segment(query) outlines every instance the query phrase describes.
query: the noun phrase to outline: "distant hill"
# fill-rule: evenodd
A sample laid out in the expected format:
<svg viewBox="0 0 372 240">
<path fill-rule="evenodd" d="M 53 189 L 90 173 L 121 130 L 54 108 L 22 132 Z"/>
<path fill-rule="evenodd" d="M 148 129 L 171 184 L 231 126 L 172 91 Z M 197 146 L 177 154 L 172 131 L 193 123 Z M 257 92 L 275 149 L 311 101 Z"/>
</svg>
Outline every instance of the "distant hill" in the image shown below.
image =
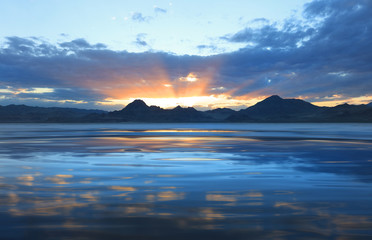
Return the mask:
<svg viewBox="0 0 372 240">
<path fill-rule="evenodd" d="M 209 117 L 218 121 L 223 121 L 227 119 L 229 117 L 237 111 L 227 108 L 216 108 L 218 109 L 209 110 L 204 112 L 205 115 Z"/>
<path fill-rule="evenodd" d="M 185 108 L 178 106 L 173 109 L 163 109 L 159 107 L 155 106 L 149 106 L 141 100 L 135 100 L 120 111 L 115 111 L 108 113 L 107 118 L 109 120 L 113 120 L 127 122 L 203 122 L 214 121 L 214 119 L 209 117 L 202 112 L 195 109 L 191 107 Z"/>
<path fill-rule="evenodd" d="M 106 112 L 101 110 L 91 110 L 72 108 L 46 107 L 34 107 L 23 105 L 9 105 L 7 106 L 0 106 L 0 122 L 94 122 L 98 118 L 106 114 Z"/>
<path fill-rule="evenodd" d="M 333 107 L 319 107 L 305 101 L 298 99 L 283 99 L 278 96 L 274 95 L 252 106 L 233 114 L 225 120 L 227 121 L 234 122 L 372 122 L 372 108 L 365 105 L 352 105 L 344 104 Z"/>
<path fill-rule="evenodd" d="M 327 122 L 372 122 L 372 107 L 365 105 L 355 105 L 344 104 L 333 107 L 327 108 L 325 108 L 319 115 L 319 119 L 323 120 Z"/>
<path fill-rule="evenodd" d="M 276 95 L 274 95 L 252 106 L 233 114 L 227 119 L 228 121 L 239 122 L 243 121 L 254 122 L 298 122 L 296 121 L 302 122 L 307 121 L 311 119 L 323 109 L 310 103 L 299 99 L 284 99 Z"/>
<path fill-rule="evenodd" d="M 372 104 L 362 105 L 354 105 L 344 104 L 333 107 L 319 107 L 305 101 L 298 99 L 284 99 L 276 95 L 273 95 L 254 105 L 243 110 L 237 111 L 227 108 L 221 108 L 205 111 L 199 111 L 191 107 L 185 108 L 178 106 L 172 109 L 163 109 L 157 106 L 149 106 L 143 101 L 138 99 L 129 104 L 121 110 L 109 112 L 98 110 L 88 110 L 72 108 L 63 108 L 53 107 L 49 108 L 41 107 L 33 107 L 22 105 L 16 105 L 0 106 L 0 122 L 58 122 L 62 123 L 75 122 L 368 122 L 372 123 Z"/>
</svg>

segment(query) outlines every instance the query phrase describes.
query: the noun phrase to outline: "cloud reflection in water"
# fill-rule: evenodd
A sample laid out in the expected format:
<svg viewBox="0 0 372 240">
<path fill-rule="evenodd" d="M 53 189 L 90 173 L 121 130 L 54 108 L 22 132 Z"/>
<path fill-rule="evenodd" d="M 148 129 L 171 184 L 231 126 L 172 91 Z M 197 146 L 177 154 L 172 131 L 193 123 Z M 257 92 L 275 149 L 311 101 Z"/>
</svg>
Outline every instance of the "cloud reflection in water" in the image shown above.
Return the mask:
<svg viewBox="0 0 372 240">
<path fill-rule="evenodd" d="M 18 128 L 16 124 L 7 126 L 7 131 L 13 126 L 14 135 L 1 138 L 0 153 L 0 216 L 2 237 L 17 239 L 38 239 L 49 236 L 61 239 L 65 237 L 99 239 L 105 238 L 160 239 L 187 239 L 198 236 L 211 237 L 215 239 L 238 238 L 291 238 L 295 239 L 308 238 L 326 239 L 333 238 L 363 238 L 372 236 L 372 209 L 369 201 L 372 194 L 371 166 L 372 140 L 359 137 L 372 129 L 368 124 L 353 128 L 355 138 L 349 131 L 345 138 L 345 131 L 338 135 L 329 125 L 315 126 L 325 137 L 307 131 L 309 125 L 281 126 L 277 132 L 272 125 L 257 126 L 243 125 L 220 125 L 208 125 L 205 132 L 202 125 L 194 125 L 195 131 L 189 125 L 187 130 L 178 131 L 173 128 L 149 129 L 151 125 L 143 125 L 142 131 L 132 131 L 128 125 L 103 126 L 99 125 L 53 125 L 33 125 L 29 128 Z M 76 131 L 83 127 L 84 135 Z"/>
</svg>

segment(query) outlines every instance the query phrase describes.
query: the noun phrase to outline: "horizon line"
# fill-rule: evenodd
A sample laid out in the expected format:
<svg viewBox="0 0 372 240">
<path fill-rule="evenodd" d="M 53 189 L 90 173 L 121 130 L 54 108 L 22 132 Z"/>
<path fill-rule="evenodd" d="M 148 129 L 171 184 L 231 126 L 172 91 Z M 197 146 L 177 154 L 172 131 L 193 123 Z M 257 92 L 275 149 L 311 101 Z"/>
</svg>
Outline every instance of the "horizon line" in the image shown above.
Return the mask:
<svg viewBox="0 0 372 240">
<path fill-rule="evenodd" d="M 341 103 L 332 106 L 322 106 L 306 100 L 299 98 L 284 98 L 276 94 L 264 98 L 261 100 L 256 102 L 256 103 L 249 105 L 239 105 L 245 107 L 238 109 L 236 109 L 229 107 L 203 108 L 202 106 L 198 105 L 194 105 L 190 106 L 179 104 L 173 107 L 160 107 L 162 106 L 152 104 L 150 105 L 144 100 L 142 100 L 147 98 L 130 98 L 135 100 L 132 100 L 127 104 L 116 104 L 118 105 L 122 105 L 123 107 L 119 109 L 111 110 L 105 110 L 97 108 L 85 108 L 69 106 L 48 106 L 32 105 L 28 105 L 24 103 L 17 104 L 13 103 L 6 105 L 1 105 L 1 100 L 0 103 L 0 107 L 13 106 L 11 105 L 18 106 L 38 107 L 41 108 L 66 108 L 86 110 L 96 110 L 108 112 L 119 111 L 123 109 L 132 103 L 139 100 L 143 102 L 149 107 L 158 107 L 164 110 L 170 110 L 174 109 L 178 107 L 185 108 L 193 108 L 198 111 L 207 111 L 219 109 L 230 109 L 234 111 L 237 111 L 245 109 L 253 106 L 258 103 L 263 101 L 269 98 L 276 96 L 280 98 L 285 100 L 294 99 L 301 100 L 309 103 L 315 106 L 320 107 L 334 107 L 342 105 L 352 105 L 356 106 L 361 105 L 367 105 L 372 104 L 372 102 L 364 104 L 351 104 L 345 101 L 339 101 L 344 103 Z M 317 102 L 315 103 L 319 103 L 321 102 Z"/>
</svg>

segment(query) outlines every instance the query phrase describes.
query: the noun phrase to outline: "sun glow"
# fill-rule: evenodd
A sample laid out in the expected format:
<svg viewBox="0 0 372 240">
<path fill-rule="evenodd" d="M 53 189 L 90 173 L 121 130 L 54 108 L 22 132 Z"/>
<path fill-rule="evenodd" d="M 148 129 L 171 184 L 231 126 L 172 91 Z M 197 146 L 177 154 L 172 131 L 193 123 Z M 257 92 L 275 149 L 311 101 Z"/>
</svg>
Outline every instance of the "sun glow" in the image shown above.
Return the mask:
<svg viewBox="0 0 372 240">
<path fill-rule="evenodd" d="M 17 89 L 14 89 L 10 87 L 8 87 L 4 89 L 0 89 L 0 93 L 6 93 L 13 94 L 17 95 L 21 93 L 32 94 L 36 94 L 53 93 L 54 91 L 54 89 L 52 88 L 31 88 L 25 89 L 21 88 Z"/>
<path fill-rule="evenodd" d="M 164 108 L 173 108 L 179 105 L 183 107 L 190 107 L 192 106 L 205 108 L 209 108 L 221 103 L 225 104 L 232 101 L 226 96 L 218 95 L 219 96 L 212 95 L 210 83 L 214 77 L 217 67 L 211 67 L 199 72 L 189 72 L 183 75 L 169 73 L 159 62 L 153 62 L 153 66 L 148 69 L 145 73 L 133 76 L 129 75 L 114 76 L 105 80 L 106 84 L 104 87 L 97 85 L 96 90 L 107 97 L 104 100 L 96 103 L 98 105 L 116 107 L 121 108 L 136 99 L 143 99 L 149 106 L 153 105 Z M 235 104 L 228 104 L 229 106 Z"/>
<path fill-rule="evenodd" d="M 194 107 L 197 109 L 203 110 L 219 108 L 225 108 L 240 109 L 245 108 L 254 104 L 260 100 L 256 98 L 248 99 L 235 99 L 227 95 L 221 94 L 222 95 L 198 96 L 190 97 L 168 98 L 141 98 L 149 106 L 153 105 L 161 107 L 167 109 L 173 108 L 177 106 L 188 107 Z M 99 105 L 122 105 L 123 107 L 127 105 L 137 98 L 122 99 L 118 99 L 106 98 L 104 102 L 99 102 Z"/>
<path fill-rule="evenodd" d="M 345 98 L 339 95 L 333 95 L 332 97 L 324 98 L 324 101 L 318 100 L 320 101 L 312 102 L 313 104 L 318 106 L 333 107 L 337 105 L 343 104 L 346 103 L 354 105 L 365 104 L 372 102 L 372 96 L 364 96 L 352 98 Z"/>
<path fill-rule="evenodd" d="M 196 74 L 192 72 L 190 73 L 185 77 L 180 77 L 179 80 L 182 81 L 191 82 L 195 82 L 199 80 Z"/>
</svg>

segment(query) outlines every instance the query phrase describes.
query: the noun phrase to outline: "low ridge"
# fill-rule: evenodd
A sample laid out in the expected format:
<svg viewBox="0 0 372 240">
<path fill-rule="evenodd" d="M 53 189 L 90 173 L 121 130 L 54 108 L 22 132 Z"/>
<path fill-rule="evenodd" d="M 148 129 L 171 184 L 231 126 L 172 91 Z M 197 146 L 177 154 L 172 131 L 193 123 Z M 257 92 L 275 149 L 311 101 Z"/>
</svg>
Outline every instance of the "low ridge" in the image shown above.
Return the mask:
<svg viewBox="0 0 372 240">
<path fill-rule="evenodd" d="M 130 103 L 121 110 L 109 112 L 94 110 L 73 109 L 53 107 L 48 108 L 36 107 L 31 107 L 24 105 L 9 105 L 0 107 L 0 122 L 96 122 L 372 122 L 372 109 L 371 104 L 363 105 L 352 105 L 344 104 L 333 107 L 319 107 L 305 101 L 298 99 L 284 99 L 277 95 L 273 95 L 254 105 L 243 110 L 237 111 L 227 108 L 204 111 L 199 111 L 192 107 L 185 108 L 178 106 L 172 109 L 164 109 L 157 106 L 148 106 L 142 99 L 137 99 Z"/>
</svg>

